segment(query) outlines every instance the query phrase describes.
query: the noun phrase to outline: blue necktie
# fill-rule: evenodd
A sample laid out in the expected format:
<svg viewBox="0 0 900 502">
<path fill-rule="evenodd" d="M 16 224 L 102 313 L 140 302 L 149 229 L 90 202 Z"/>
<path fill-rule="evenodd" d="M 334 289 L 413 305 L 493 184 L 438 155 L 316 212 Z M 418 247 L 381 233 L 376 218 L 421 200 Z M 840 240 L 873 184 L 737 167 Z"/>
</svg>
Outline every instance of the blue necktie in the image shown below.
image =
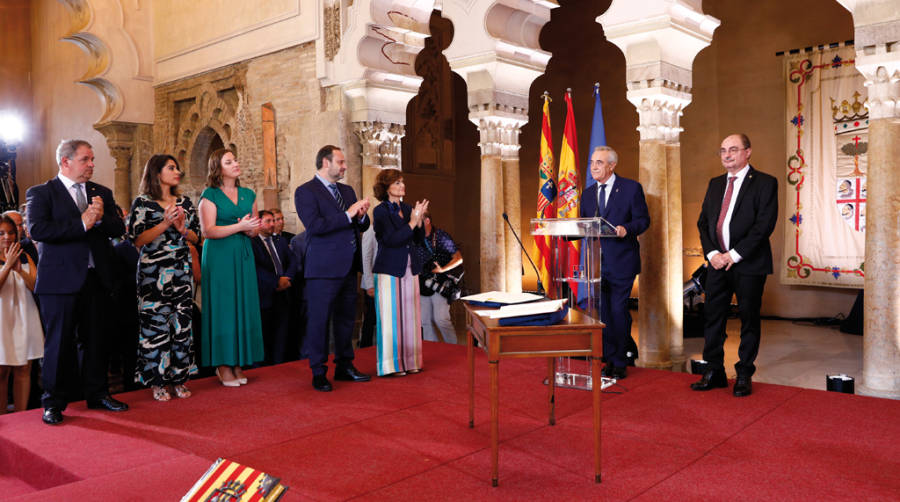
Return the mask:
<svg viewBox="0 0 900 502">
<path fill-rule="evenodd" d="M 343 199 L 340 193 L 336 184 L 332 183 L 329 186 L 335 199 L 342 210 L 347 210 Z"/>
<path fill-rule="evenodd" d="M 273 246 L 272 237 L 268 237 L 264 239 L 272 260 L 275 267 L 276 274 L 279 278 L 283 276 L 283 267 L 280 259 Z"/>
<path fill-rule="evenodd" d="M 602 216 L 605 211 L 606 201 L 606 184 L 601 184 L 600 187 L 597 206 L 598 208 L 597 212 L 597 216 Z"/>
</svg>

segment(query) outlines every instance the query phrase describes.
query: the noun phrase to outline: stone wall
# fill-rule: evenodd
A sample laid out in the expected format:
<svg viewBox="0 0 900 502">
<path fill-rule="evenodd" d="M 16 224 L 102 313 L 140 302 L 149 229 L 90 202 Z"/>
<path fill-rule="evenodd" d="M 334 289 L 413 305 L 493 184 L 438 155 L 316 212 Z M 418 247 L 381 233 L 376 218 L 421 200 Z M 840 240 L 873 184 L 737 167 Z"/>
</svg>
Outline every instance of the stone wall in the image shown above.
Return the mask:
<svg viewBox="0 0 900 502">
<path fill-rule="evenodd" d="M 155 120 L 153 132 L 154 151 L 171 153 L 177 157 L 186 173 L 183 189 L 196 203 L 206 183 L 208 152 L 221 144 L 235 149 L 242 168 L 241 184 L 256 191 L 259 208 L 263 208 L 262 196 L 264 188 L 262 106 L 268 104 L 273 108 L 275 120 L 276 174 L 279 205 L 286 216 L 286 229 L 293 232 L 300 229 L 293 202 L 294 188 L 313 177 L 315 154 L 322 145 L 330 143 L 344 148 L 350 165 L 346 182 L 360 190 L 359 148 L 345 120 L 345 104 L 339 89 L 322 89 L 315 75 L 315 43 L 306 43 L 157 87 L 155 91 Z"/>
</svg>

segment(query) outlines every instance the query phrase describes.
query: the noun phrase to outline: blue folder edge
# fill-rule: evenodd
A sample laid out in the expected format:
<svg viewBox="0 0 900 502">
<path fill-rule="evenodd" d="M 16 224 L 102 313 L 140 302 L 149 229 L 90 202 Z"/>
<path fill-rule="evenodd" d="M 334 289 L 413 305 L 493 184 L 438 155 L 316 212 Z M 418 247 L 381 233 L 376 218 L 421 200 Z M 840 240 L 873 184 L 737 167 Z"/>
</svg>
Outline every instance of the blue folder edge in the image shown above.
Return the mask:
<svg viewBox="0 0 900 502">
<path fill-rule="evenodd" d="M 568 315 L 569 308 L 566 304 L 560 310 L 550 313 L 530 315 L 502 318 L 498 320 L 499 326 L 547 326 L 554 325 L 560 322 Z"/>
</svg>

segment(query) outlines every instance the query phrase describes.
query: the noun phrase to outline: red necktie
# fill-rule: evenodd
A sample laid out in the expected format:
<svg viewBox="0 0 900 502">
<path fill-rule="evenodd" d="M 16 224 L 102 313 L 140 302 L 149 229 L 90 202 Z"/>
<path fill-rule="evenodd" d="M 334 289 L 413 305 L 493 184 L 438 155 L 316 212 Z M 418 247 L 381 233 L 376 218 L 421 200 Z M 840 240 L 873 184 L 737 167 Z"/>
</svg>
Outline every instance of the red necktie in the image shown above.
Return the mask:
<svg viewBox="0 0 900 502">
<path fill-rule="evenodd" d="M 727 248 L 723 236 L 723 225 L 732 199 L 734 182 L 737 177 L 735 176 L 730 176 L 728 185 L 717 222 L 716 233 L 721 252 L 726 252 Z"/>
</svg>

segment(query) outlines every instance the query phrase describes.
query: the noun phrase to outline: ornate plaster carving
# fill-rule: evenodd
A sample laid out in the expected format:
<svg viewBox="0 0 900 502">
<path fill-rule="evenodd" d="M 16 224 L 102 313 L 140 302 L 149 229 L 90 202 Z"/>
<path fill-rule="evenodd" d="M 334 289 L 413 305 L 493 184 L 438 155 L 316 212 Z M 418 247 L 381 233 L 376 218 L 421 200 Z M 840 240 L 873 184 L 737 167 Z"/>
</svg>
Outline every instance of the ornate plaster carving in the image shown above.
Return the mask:
<svg viewBox="0 0 900 502">
<path fill-rule="evenodd" d="M 92 88 L 100 97 L 104 111 L 97 124 L 117 121 L 151 123 L 153 119 L 152 112 L 153 97 L 152 92 L 149 59 L 143 52 L 148 45 L 149 31 L 145 26 L 149 21 L 149 12 L 141 7 L 141 2 L 131 2 L 127 5 L 119 2 L 104 3 L 99 9 L 115 11 L 97 13 L 95 4 L 88 0 L 59 0 L 69 13 L 69 28 L 61 40 L 75 44 L 88 55 L 88 68 L 78 82 Z M 119 45 L 110 45 L 111 39 L 120 41 Z"/>
<path fill-rule="evenodd" d="M 692 66 L 696 54 L 711 43 L 713 33 L 721 22 L 716 18 L 703 14 L 700 3 L 681 0 L 664 0 L 659 2 L 646 2 L 639 6 L 634 2 L 614 1 L 607 12 L 597 18 L 597 22 L 601 23 L 608 39 L 620 48 L 626 59 L 627 96 L 639 113 L 641 140 L 659 140 L 677 144 L 681 130 L 680 119 L 683 109 L 691 102 Z"/>
<path fill-rule="evenodd" d="M 504 159 L 518 159 L 520 127 L 527 121 L 509 119 L 504 117 L 486 117 L 480 119 L 476 122 L 480 136 L 479 146 L 481 150 L 482 156 L 498 156 Z"/>
<path fill-rule="evenodd" d="M 341 46 L 341 19 L 340 4 L 336 4 L 330 5 L 323 5 L 323 12 L 324 34 L 324 48 L 325 56 L 328 61 L 333 61 Z"/>
<path fill-rule="evenodd" d="M 394 123 L 385 123 L 377 122 L 353 122 L 354 131 L 362 146 L 363 166 L 369 166 L 383 168 L 400 168 L 401 150 L 401 140 L 405 133 L 405 126 Z"/>
<path fill-rule="evenodd" d="M 95 127 L 106 139 L 109 150 L 115 161 L 114 174 L 114 195 L 117 202 L 123 208 L 130 207 L 132 191 L 131 182 L 131 170 L 132 162 L 136 149 L 136 136 L 137 124 L 120 122 L 110 122 Z"/>
<path fill-rule="evenodd" d="M 198 154 L 205 155 L 210 141 L 214 134 L 219 136 L 226 147 L 234 148 L 238 125 L 238 111 L 233 105 L 221 97 L 214 87 L 208 83 L 203 83 L 198 91 L 192 105 L 182 117 L 177 126 L 176 142 L 175 147 L 176 155 L 182 163 L 182 167 L 188 171 L 188 175 L 194 180 L 200 179 L 206 173 L 191 172 L 195 167 L 199 167 L 202 163 L 193 161 Z"/>
</svg>

